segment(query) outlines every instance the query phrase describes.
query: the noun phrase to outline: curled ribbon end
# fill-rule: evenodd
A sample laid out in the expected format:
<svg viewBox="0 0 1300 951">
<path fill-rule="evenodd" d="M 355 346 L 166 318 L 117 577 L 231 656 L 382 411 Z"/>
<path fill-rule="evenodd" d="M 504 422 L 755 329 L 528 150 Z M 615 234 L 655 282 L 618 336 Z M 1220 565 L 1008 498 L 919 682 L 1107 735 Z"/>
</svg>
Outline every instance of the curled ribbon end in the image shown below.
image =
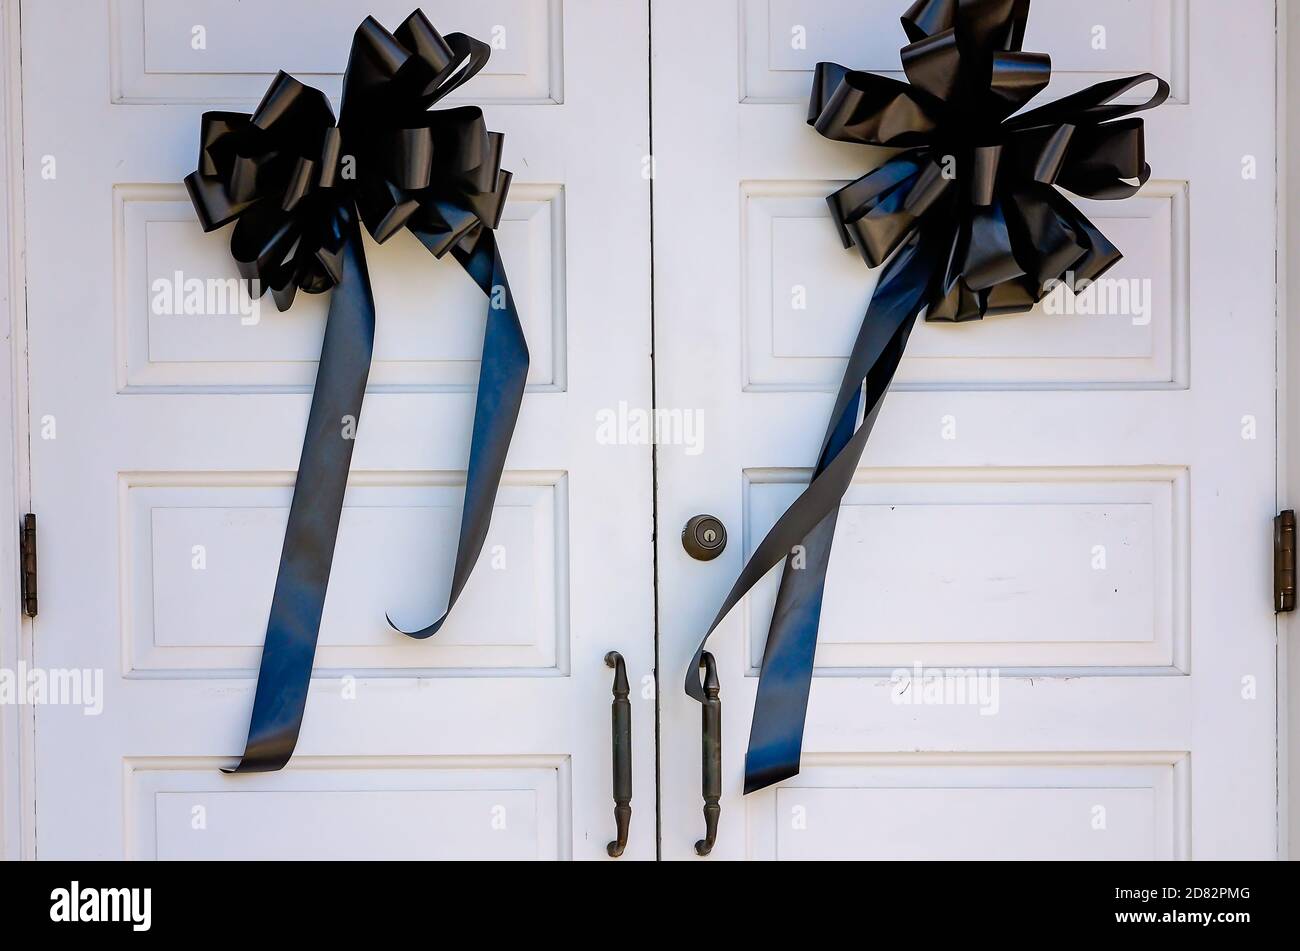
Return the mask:
<svg viewBox="0 0 1300 951">
<path fill-rule="evenodd" d="M 421 640 L 426 639 L 436 632 L 441 625 L 441 621 L 422 629 L 413 631 L 409 631 L 397 625 L 390 616 L 386 614 L 385 618 L 391 629 L 408 637 Z"/>
<path fill-rule="evenodd" d="M 759 765 L 754 763 L 756 751 L 752 750 L 746 755 L 746 767 L 744 787 L 744 796 L 754 793 L 799 775 L 799 768 L 797 757 L 793 765 L 782 764 L 778 762 L 766 765 Z"/>
<path fill-rule="evenodd" d="M 259 758 L 261 754 L 254 751 L 248 751 L 236 765 L 220 767 L 220 772 L 229 775 L 278 771 L 286 766 L 289 758 L 285 756 L 274 756 L 268 759 Z"/>
<path fill-rule="evenodd" d="M 688 668 L 685 680 L 685 691 L 689 697 L 701 703 L 707 701 L 704 682 L 705 675 L 703 665 L 703 646 L 702 644 Z"/>
</svg>

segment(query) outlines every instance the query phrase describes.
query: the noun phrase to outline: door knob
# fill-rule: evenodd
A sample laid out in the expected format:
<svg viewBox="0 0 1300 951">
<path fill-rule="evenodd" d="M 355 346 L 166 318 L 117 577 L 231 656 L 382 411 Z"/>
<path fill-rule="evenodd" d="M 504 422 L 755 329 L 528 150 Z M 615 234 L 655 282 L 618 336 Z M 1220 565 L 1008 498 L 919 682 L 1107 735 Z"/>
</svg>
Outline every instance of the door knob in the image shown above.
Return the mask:
<svg viewBox="0 0 1300 951">
<path fill-rule="evenodd" d="M 688 554 L 694 559 L 704 561 L 712 560 L 722 553 L 726 546 L 727 540 L 726 529 L 720 519 L 712 515 L 703 514 L 692 517 L 686 524 L 682 533 L 682 544 Z"/>
</svg>

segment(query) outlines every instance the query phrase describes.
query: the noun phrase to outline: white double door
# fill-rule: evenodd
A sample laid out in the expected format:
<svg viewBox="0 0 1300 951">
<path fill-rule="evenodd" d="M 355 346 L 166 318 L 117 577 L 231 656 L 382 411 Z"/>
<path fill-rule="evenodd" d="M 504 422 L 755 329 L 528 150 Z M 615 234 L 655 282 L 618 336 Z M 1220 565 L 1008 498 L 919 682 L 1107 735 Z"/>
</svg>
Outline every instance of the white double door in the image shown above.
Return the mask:
<svg viewBox="0 0 1300 951">
<path fill-rule="evenodd" d="M 258 318 L 159 313 L 156 281 L 232 276 L 226 232 L 202 235 L 179 180 L 195 166 L 201 112 L 251 109 L 278 67 L 336 95 L 353 28 L 368 13 L 392 28 L 410 12 L 398 2 L 26 0 L 22 20 L 32 508 L 40 522 L 40 613 L 32 623 L 33 664 L 47 670 L 103 670 L 102 713 L 52 704 L 35 708 L 36 851 L 40 857 L 603 857 L 613 830 L 607 650 L 622 652 L 632 686 L 633 815 L 627 858 L 692 858 L 701 830 L 699 709 L 679 688 L 691 651 L 749 551 L 807 478 L 835 384 L 875 277 L 836 242 L 823 196 L 870 166 L 867 151 L 825 142 L 802 122 L 811 66 L 822 58 L 879 71 L 897 70 L 899 0 L 564 0 L 445 0 L 421 5 L 438 27 L 495 41 L 491 63 L 457 98 L 482 103 L 516 177 L 499 236 L 532 353 L 530 380 L 483 559 L 446 629 L 418 644 L 388 630 L 383 613 L 419 624 L 441 611 L 454 552 L 483 322 L 483 298 L 452 261 L 437 262 L 407 236 L 367 249 L 379 315 L 376 348 L 298 755 L 282 773 L 223 776 L 242 746 L 325 313 L 320 297 Z M 1151 279 L 1149 321 L 1034 315 L 918 330 L 839 519 L 799 778 L 742 798 L 743 755 L 775 574 L 715 634 L 724 709 L 722 818 L 714 857 L 1210 857 L 1275 853 L 1275 668 L 1267 526 L 1274 509 L 1272 4 L 1237 3 L 1229 32 L 1209 1 L 1036 2 L 1026 47 L 1053 53 L 1058 91 L 1145 68 L 1171 78 L 1175 102 L 1147 116 L 1154 179 L 1137 199 L 1084 208 L 1128 256 L 1125 275 Z M 977 703 L 900 703 L 893 670 L 984 669 Z M 716 561 L 693 561 L 679 543 L 681 525 L 700 512 L 722 518 L 731 543 Z M 652 453 L 633 414 L 655 408 L 692 422 Z"/>
</svg>

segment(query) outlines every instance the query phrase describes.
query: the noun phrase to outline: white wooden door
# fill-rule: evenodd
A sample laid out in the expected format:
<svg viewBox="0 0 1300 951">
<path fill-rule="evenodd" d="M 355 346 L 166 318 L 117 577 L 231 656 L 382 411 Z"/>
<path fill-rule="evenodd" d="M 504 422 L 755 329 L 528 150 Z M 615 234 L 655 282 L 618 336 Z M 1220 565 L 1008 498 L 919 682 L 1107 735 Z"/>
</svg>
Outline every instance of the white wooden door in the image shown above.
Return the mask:
<svg viewBox="0 0 1300 951">
<path fill-rule="evenodd" d="M 378 308 L 377 342 L 298 755 L 282 773 L 221 775 L 243 749 L 259 655 L 321 340 L 326 299 L 303 296 L 283 315 L 266 301 L 259 318 L 156 313 L 155 280 L 232 278 L 228 230 L 204 236 L 180 182 L 196 165 L 201 112 L 211 108 L 251 111 L 279 67 L 337 97 L 353 31 L 368 13 L 393 30 L 412 7 L 400 0 L 36 0 L 22 5 L 33 506 L 40 520 L 41 600 L 34 631 L 36 665 L 47 670 L 103 670 L 102 713 L 49 704 L 36 710 L 37 855 L 42 858 L 341 857 L 603 857 L 612 830 L 609 650 L 623 653 L 633 682 L 634 810 L 628 857 L 654 857 L 653 704 L 638 701 L 653 662 L 651 458 L 647 445 L 603 445 L 593 435 L 600 410 L 650 404 L 649 185 L 640 168 L 648 146 L 647 8 L 634 0 L 433 0 L 422 7 L 442 32 L 465 31 L 496 46 L 487 69 L 449 101 L 482 103 L 490 128 L 505 132 L 505 166 L 516 174 L 499 236 L 532 355 L 530 379 L 483 559 L 445 630 L 423 642 L 390 631 L 383 615 L 423 625 L 444 607 L 462 496 L 485 307 L 483 296 L 450 257 L 439 263 L 407 234 L 367 248 Z"/>
<path fill-rule="evenodd" d="M 1144 114 L 1154 179 L 1133 200 L 1078 204 L 1128 256 L 1109 276 L 1151 282 L 1146 319 L 1032 315 L 918 327 L 838 518 L 799 777 L 742 799 L 743 761 L 760 659 L 781 568 L 776 568 L 710 640 L 721 674 L 724 771 L 718 857 L 1257 858 L 1275 855 L 1275 672 L 1269 535 L 1274 503 L 1274 3 L 1262 0 L 1223 4 L 1207 0 L 1034 0 L 1025 49 L 1051 53 L 1055 73 L 1042 102 L 1096 81 L 1151 70 L 1172 82 L 1171 104 Z M 652 0 L 656 358 L 658 406 L 704 413 L 706 441 L 696 455 L 664 448 L 658 455 L 663 856 L 688 857 L 701 833 L 699 706 L 680 692 L 686 664 L 746 557 L 807 480 L 875 275 L 839 243 L 823 198 L 880 162 L 871 149 L 830 143 L 804 124 L 812 67 L 821 60 L 897 75 L 905 0 Z M 726 553 L 704 564 L 683 553 L 677 528 L 703 511 L 720 516 L 731 530 Z M 924 702 L 927 672 L 983 668 L 999 676 L 969 703 Z"/>
</svg>

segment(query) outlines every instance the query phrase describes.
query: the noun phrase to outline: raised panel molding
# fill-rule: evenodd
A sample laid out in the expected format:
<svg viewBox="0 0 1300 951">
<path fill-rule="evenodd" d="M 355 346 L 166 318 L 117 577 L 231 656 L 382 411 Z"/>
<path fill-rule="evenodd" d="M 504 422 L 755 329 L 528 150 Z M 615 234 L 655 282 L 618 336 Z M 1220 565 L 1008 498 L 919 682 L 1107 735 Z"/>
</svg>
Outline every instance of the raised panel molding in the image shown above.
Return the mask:
<svg viewBox="0 0 1300 951">
<path fill-rule="evenodd" d="M 330 295 L 299 294 L 289 312 L 279 312 L 268 294 L 243 313 L 214 294 L 203 308 L 217 313 L 175 313 L 185 296 L 171 289 L 195 277 L 210 288 L 235 287 L 239 275 L 229 253 L 230 229 L 203 234 L 182 185 L 125 183 L 114 188 L 115 296 L 118 392 L 311 392 Z M 383 245 L 364 238 L 377 311 L 375 350 L 368 386 L 370 392 L 465 392 L 476 386 L 488 300 L 452 258 L 436 259 L 412 236 L 402 232 Z M 515 183 L 497 233 L 530 349 L 529 392 L 556 392 L 565 389 L 566 352 L 564 188 L 557 184 Z"/>
<path fill-rule="evenodd" d="M 1189 669 L 1189 477 L 1187 469 L 1170 467 L 1028 469 L 987 467 L 974 469 L 861 469 L 842 501 L 827 582 L 816 659 L 817 676 L 854 676 L 923 667 L 991 667 L 1007 674 L 1016 671 L 1111 675 L 1118 673 L 1186 673 Z M 745 551 L 749 554 L 806 483 L 807 471 L 756 469 L 745 471 Z M 775 567 L 744 601 L 751 676 L 757 675 L 781 569 Z"/>
<path fill-rule="evenodd" d="M 893 0 L 740 0 L 740 101 L 744 103 L 806 103 L 815 63 L 826 60 L 905 81 L 898 50 L 908 42 L 898 19 L 906 5 Z M 1171 103 L 1188 103 L 1189 41 L 1188 0 L 1036 0 L 1023 45 L 1026 50 L 1050 53 L 1054 67 L 1051 86 L 1037 98 L 1045 103 L 1098 82 L 1149 71 L 1168 80 L 1172 88 Z M 1118 102 L 1144 100 L 1141 89 Z"/>
<path fill-rule="evenodd" d="M 1122 203 L 1070 198 L 1127 256 L 1105 276 L 1140 291 L 1144 312 L 1136 316 L 1048 314 L 1041 304 L 1031 312 L 959 324 L 918 322 L 894 386 L 900 389 L 1129 389 L 1187 388 L 1190 323 L 1190 272 L 1189 186 L 1182 181 L 1152 181 L 1135 197 Z M 742 329 L 746 391 L 835 391 L 880 270 L 867 268 L 856 251 L 841 247 L 824 198 L 845 183 L 832 181 L 754 181 L 742 183 Z"/>
<path fill-rule="evenodd" d="M 748 858 L 755 859 L 799 860 L 816 859 L 928 860 L 992 859 L 1013 860 L 1166 860 L 1190 858 L 1190 756 L 1185 752 L 817 754 L 804 751 L 800 775 L 775 788 L 745 797 Z"/>
<path fill-rule="evenodd" d="M 458 757 L 424 756 L 343 757 L 298 755 L 279 773 L 226 776 L 217 769 L 227 761 L 205 757 L 135 757 L 124 760 L 125 852 L 127 859 L 313 860 L 570 859 L 572 799 L 568 756 L 504 756 Z"/>
<path fill-rule="evenodd" d="M 508 472 L 503 479 L 483 555 L 452 616 L 437 638 L 415 641 L 387 627 L 385 612 L 406 626 L 427 623 L 445 606 L 463 498 L 463 473 L 353 472 L 346 495 L 314 668 L 319 677 L 361 671 L 371 676 L 558 676 L 569 671 L 567 477 L 559 472 Z M 250 677 L 260 656 L 292 489 L 293 473 L 231 473 L 124 473 L 119 478 L 121 532 L 123 669 L 128 677 Z"/>
<path fill-rule="evenodd" d="M 280 68 L 323 90 L 337 105 L 352 35 L 363 13 L 369 13 L 391 30 L 403 21 L 414 7 L 410 0 L 374 0 L 362 8 L 350 0 L 276 0 L 272 2 L 232 4 L 225 0 L 110 0 L 112 102 L 120 104 L 189 104 L 254 106 Z M 467 91 L 450 96 L 445 102 L 546 104 L 563 102 L 563 0 L 475 0 L 474 4 L 445 0 L 430 0 L 419 5 L 442 33 L 465 32 L 494 44 L 492 58 Z M 194 49 L 192 40 L 196 26 L 205 28 L 204 49 Z"/>
</svg>

